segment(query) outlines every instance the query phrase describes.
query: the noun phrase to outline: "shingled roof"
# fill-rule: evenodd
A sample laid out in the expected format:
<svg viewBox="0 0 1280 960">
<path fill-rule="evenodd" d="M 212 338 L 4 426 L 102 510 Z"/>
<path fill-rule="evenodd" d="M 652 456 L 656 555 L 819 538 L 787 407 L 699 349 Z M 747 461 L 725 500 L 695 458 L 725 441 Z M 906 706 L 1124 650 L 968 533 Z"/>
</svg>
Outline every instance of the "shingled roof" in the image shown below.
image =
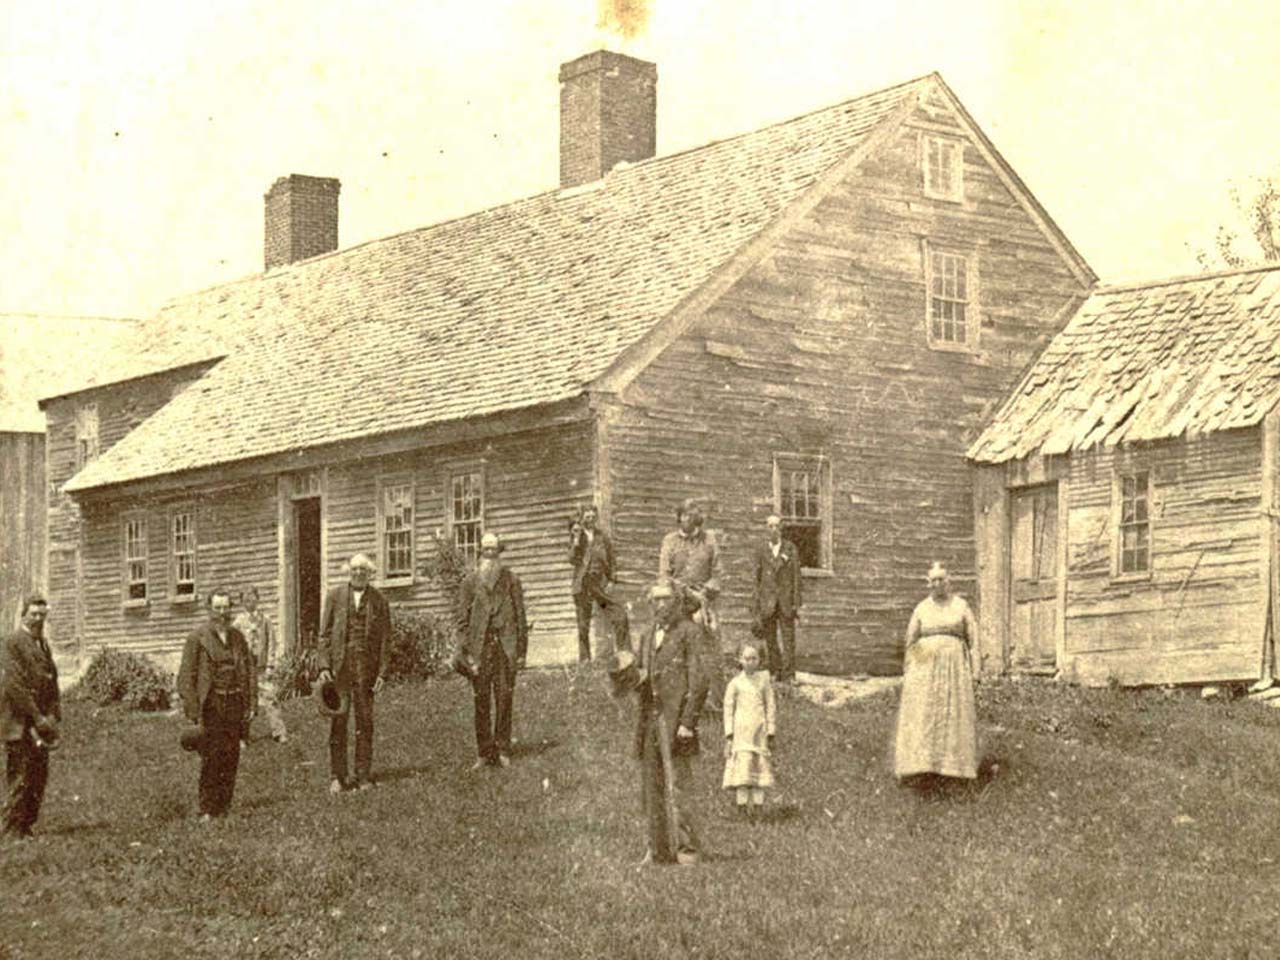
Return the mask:
<svg viewBox="0 0 1280 960">
<path fill-rule="evenodd" d="M 1280 264 L 1267 267 L 1189 277 L 1133 286 L 1104 287 L 1095 291 L 1039 358 L 967 454 L 976 462 L 997 463 L 1037 454 L 1049 455 L 1254 426 L 1280 401 Z"/>
<path fill-rule="evenodd" d="M 454 220 L 318 257 L 178 299 L 150 319 L 128 364 L 103 370 L 99 384 L 216 358 L 225 358 L 66 484 L 75 492 L 482 415 L 541 406 L 581 396 L 631 352 L 649 350 L 668 319 L 795 205 L 820 194 L 818 187 L 882 127 L 889 131 L 931 90 L 938 90 L 971 125 L 959 102 L 935 73 L 747 134 L 615 170 L 585 186 L 550 192 Z M 997 160 L 1036 217 L 1043 213 L 997 155 Z M 1079 259 L 1055 225 L 1043 218 L 1053 241 Z"/>
</svg>

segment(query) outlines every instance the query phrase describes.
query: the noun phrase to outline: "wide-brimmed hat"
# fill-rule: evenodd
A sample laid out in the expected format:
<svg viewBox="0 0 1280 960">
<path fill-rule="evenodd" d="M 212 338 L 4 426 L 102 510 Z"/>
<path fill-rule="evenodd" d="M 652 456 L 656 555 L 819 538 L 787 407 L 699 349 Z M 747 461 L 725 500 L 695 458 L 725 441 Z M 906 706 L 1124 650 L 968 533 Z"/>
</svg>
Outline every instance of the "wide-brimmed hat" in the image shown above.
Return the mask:
<svg viewBox="0 0 1280 960">
<path fill-rule="evenodd" d="M 323 716 L 330 717 L 345 715 L 348 709 L 348 697 L 346 693 L 340 692 L 335 681 L 330 676 L 315 687 L 314 696 L 319 713 Z"/>
<path fill-rule="evenodd" d="M 179 742 L 183 750 L 191 752 L 198 752 L 204 744 L 206 733 L 203 725 L 197 724 L 185 727 L 180 734 Z"/>
<path fill-rule="evenodd" d="M 33 727 L 31 731 L 33 739 L 37 745 L 49 751 L 56 750 L 60 744 L 60 730 L 57 724 L 54 723 L 47 726 L 43 733 Z"/>
<path fill-rule="evenodd" d="M 622 649 L 615 652 L 610 658 L 607 669 L 612 695 L 616 697 L 621 696 L 635 689 L 640 684 L 640 670 L 634 654 L 629 650 Z"/>
</svg>

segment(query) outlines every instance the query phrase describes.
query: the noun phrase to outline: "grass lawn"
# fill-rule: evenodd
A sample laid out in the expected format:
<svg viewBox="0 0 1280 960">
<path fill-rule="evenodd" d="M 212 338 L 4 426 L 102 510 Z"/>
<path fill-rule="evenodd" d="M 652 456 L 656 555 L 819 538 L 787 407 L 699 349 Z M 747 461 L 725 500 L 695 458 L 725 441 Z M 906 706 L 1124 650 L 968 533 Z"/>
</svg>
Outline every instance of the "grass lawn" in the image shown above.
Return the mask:
<svg viewBox="0 0 1280 960">
<path fill-rule="evenodd" d="M 469 689 L 460 679 L 389 688 L 378 701 L 374 791 L 327 796 L 326 726 L 306 701 L 286 704 L 290 743 L 256 740 L 244 759 L 230 817 L 204 826 L 193 820 L 197 760 L 177 748 L 178 721 L 70 703 L 36 840 L 0 846 L 0 957 L 443 957 L 827 957 L 1243 958 L 1275 956 L 1280 924 L 1280 711 L 1244 701 L 1201 702 L 1193 694 L 1074 689 L 1033 682 L 987 682 L 978 689 L 984 750 L 997 769 L 983 787 L 943 800 L 924 800 L 895 786 L 885 767 L 897 698 L 891 693 L 828 710 L 794 697 L 782 702 L 776 772 L 767 822 L 753 827 L 730 820 L 714 735 L 698 766 L 700 827 L 712 860 L 696 867 L 636 868 L 643 851 L 629 709 L 608 699 L 600 672 L 541 671 L 522 674 L 516 698 L 516 757 L 507 771 L 466 772 L 473 757 Z"/>
</svg>

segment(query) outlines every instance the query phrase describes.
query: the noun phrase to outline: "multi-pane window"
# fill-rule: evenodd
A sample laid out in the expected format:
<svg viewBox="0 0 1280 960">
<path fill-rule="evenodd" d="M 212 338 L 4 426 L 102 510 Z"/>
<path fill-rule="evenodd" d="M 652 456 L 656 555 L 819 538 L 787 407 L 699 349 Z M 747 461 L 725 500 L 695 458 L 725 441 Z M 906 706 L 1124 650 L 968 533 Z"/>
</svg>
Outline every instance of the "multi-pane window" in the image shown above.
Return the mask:
<svg viewBox="0 0 1280 960">
<path fill-rule="evenodd" d="M 99 420 L 97 404 L 86 404 L 77 408 L 75 414 L 75 442 L 76 470 L 80 469 L 99 455 Z"/>
<path fill-rule="evenodd" d="M 146 601 L 148 594 L 148 557 L 146 520 L 143 516 L 124 520 L 124 561 L 125 597 L 126 601 Z"/>
<path fill-rule="evenodd" d="M 828 464 L 823 458 L 777 457 L 775 461 L 775 490 L 776 510 L 782 521 L 783 538 L 795 543 L 802 568 L 829 569 L 830 508 Z"/>
<path fill-rule="evenodd" d="M 193 513 L 189 511 L 182 511 L 173 513 L 171 520 L 173 591 L 174 598 L 194 598 L 196 594 L 196 536 Z"/>
<path fill-rule="evenodd" d="M 1144 471 L 1120 478 L 1119 489 L 1120 503 L 1118 539 L 1118 573 L 1122 575 L 1149 572 L 1151 562 L 1151 538 L 1149 504 L 1149 473 Z"/>
<path fill-rule="evenodd" d="M 454 546 L 472 562 L 479 558 L 480 541 L 483 533 L 483 478 L 480 471 L 456 474 L 451 478 L 450 493 L 450 515 Z"/>
<path fill-rule="evenodd" d="M 925 136 L 922 149 L 925 194 L 932 198 L 958 201 L 963 198 L 963 142 L 942 137 Z"/>
<path fill-rule="evenodd" d="M 414 490 L 412 482 L 389 482 L 382 485 L 380 506 L 382 559 L 381 568 L 386 579 L 404 579 L 413 577 L 414 551 L 413 534 Z"/>
<path fill-rule="evenodd" d="M 966 344 L 969 340 L 969 288 L 966 257 L 935 250 L 929 250 L 928 326 L 930 341 L 942 344 Z"/>
</svg>

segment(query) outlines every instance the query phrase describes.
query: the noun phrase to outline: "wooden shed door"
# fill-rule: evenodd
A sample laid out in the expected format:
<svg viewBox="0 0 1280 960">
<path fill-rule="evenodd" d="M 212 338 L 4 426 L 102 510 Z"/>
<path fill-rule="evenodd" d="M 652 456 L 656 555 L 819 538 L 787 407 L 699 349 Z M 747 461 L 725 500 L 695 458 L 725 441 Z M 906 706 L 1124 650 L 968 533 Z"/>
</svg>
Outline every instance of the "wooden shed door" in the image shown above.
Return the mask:
<svg viewBox="0 0 1280 960">
<path fill-rule="evenodd" d="M 1011 507 L 1011 607 L 1010 611 L 1011 665 L 1017 671 L 1051 671 L 1055 668 L 1056 654 L 1058 573 L 1057 569 L 1058 493 L 1056 483 L 1013 491 Z"/>
</svg>

